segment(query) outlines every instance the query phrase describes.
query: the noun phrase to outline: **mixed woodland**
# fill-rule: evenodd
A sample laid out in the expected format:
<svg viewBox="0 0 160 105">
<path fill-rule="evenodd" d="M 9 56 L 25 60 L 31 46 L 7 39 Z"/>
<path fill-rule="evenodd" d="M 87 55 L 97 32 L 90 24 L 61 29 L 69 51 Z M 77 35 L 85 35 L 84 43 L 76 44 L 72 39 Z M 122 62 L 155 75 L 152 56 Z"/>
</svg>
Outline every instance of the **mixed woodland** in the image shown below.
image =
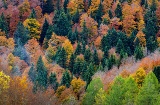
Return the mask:
<svg viewBox="0 0 160 105">
<path fill-rule="evenodd" d="M 0 98 L 0 105 L 160 105 L 160 0 L 1 0 L 0 3 Z"/>
</svg>

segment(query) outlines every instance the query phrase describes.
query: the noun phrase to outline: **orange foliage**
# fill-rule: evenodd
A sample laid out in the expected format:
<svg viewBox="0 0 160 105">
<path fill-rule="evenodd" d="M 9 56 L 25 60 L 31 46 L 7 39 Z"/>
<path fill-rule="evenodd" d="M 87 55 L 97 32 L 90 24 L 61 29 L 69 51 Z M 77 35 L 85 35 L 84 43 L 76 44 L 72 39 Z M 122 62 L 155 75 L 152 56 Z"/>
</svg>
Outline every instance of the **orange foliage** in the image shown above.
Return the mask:
<svg viewBox="0 0 160 105">
<path fill-rule="evenodd" d="M 140 42 L 140 45 L 144 47 L 146 46 L 146 42 L 145 35 L 142 31 L 139 31 L 136 36 L 135 40 L 136 42 L 136 38 L 138 38 Z"/>
<path fill-rule="evenodd" d="M 100 2 L 100 0 L 92 0 L 91 3 L 91 4 L 87 12 L 90 16 L 92 12 L 92 16 L 93 14 L 95 16 L 99 6 Z"/>
<path fill-rule="evenodd" d="M 110 8 L 112 4 L 113 0 L 103 0 L 102 5 L 103 3 L 103 9 L 105 10 L 102 10 L 106 13 L 108 13 L 108 11 Z"/>
<path fill-rule="evenodd" d="M 125 70 L 124 70 L 120 73 L 120 77 L 121 75 L 124 79 L 125 78 L 129 77 L 131 73 L 129 71 Z"/>
<path fill-rule="evenodd" d="M 102 36 L 106 35 L 108 33 L 109 27 L 107 25 L 101 24 L 99 30 L 99 34 Z"/>
</svg>

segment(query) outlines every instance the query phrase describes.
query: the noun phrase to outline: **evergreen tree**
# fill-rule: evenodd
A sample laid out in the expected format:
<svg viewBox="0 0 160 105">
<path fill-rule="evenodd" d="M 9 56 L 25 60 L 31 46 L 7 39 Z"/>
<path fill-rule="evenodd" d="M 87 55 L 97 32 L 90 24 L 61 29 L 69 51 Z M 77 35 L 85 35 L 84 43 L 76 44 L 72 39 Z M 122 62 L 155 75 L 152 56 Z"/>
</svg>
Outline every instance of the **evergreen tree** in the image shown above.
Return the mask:
<svg viewBox="0 0 160 105">
<path fill-rule="evenodd" d="M 156 2 L 155 0 L 152 0 L 152 4 L 151 4 L 150 8 L 152 12 L 156 11 L 157 7 Z"/>
<path fill-rule="evenodd" d="M 2 32 L 5 32 L 7 39 L 9 37 L 8 34 L 8 28 L 9 30 L 8 24 L 5 18 L 3 12 L 0 17 L 0 28 Z"/>
<path fill-rule="evenodd" d="M 61 85 L 63 85 L 67 87 L 68 89 L 70 87 L 71 77 L 68 71 L 66 70 L 63 74 L 61 81 Z"/>
<path fill-rule="evenodd" d="M 110 19 L 112 19 L 113 15 L 112 16 L 112 11 L 110 9 L 108 12 Z"/>
<path fill-rule="evenodd" d="M 51 74 L 49 78 L 49 83 L 54 90 L 56 91 L 58 87 L 58 82 L 57 81 L 56 74 L 55 73 L 51 73 Z"/>
<path fill-rule="evenodd" d="M 114 55 L 111 55 L 107 61 L 107 66 L 109 71 L 113 66 L 115 63 L 116 65 L 116 59 Z"/>
<path fill-rule="evenodd" d="M 73 75 L 74 73 L 77 78 L 82 72 L 83 66 L 83 60 L 82 60 L 79 58 L 77 58 L 75 62 L 73 70 Z"/>
<path fill-rule="evenodd" d="M 72 20 L 74 23 L 78 23 L 79 21 L 80 15 L 78 9 L 77 9 L 76 13 L 73 15 Z"/>
<path fill-rule="evenodd" d="M 57 65 L 58 63 L 61 67 L 66 68 L 66 63 L 67 57 L 66 52 L 64 48 L 60 49 L 60 51 L 57 51 L 56 54 L 56 59 Z"/>
<path fill-rule="evenodd" d="M 70 58 L 69 67 L 68 67 L 71 73 L 73 73 L 74 66 L 75 62 L 75 55 L 73 53 Z"/>
<path fill-rule="evenodd" d="M 29 33 L 29 32 L 20 21 L 17 26 L 17 28 L 15 32 L 14 33 L 14 38 L 15 44 L 17 44 L 18 46 L 18 44 L 23 46 L 24 45 L 25 45 L 30 38 Z"/>
<path fill-rule="evenodd" d="M 82 51 L 81 46 L 79 42 L 78 44 L 75 51 L 75 55 L 80 55 L 81 53 L 81 49 Z"/>
<path fill-rule="evenodd" d="M 67 12 L 67 6 L 69 2 L 69 0 L 65 0 L 63 6 L 65 13 Z"/>
<path fill-rule="evenodd" d="M 87 49 L 86 49 L 84 54 L 84 58 L 86 62 L 90 62 L 91 60 L 92 53 L 91 52 L 89 48 Z"/>
<path fill-rule="evenodd" d="M 87 85 L 86 85 L 87 87 L 90 82 L 91 82 L 93 74 L 94 74 L 94 67 L 92 63 L 91 62 L 87 68 L 87 70 L 85 74 L 84 79 L 86 81 Z"/>
<path fill-rule="evenodd" d="M 137 61 L 138 60 L 139 60 L 143 58 L 144 57 L 143 52 L 143 50 L 140 45 L 138 46 L 136 46 L 134 53 L 134 55 Z"/>
<path fill-rule="evenodd" d="M 157 40 L 156 37 L 151 37 L 153 36 L 149 37 L 148 41 L 147 39 L 147 43 L 146 47 L 147 45 L 147 51 L 148 49 L 151 53 L 155 51 L 158 46 Z"/>
<path fill-rule="evenodd" d="M 122 18 L 122 8 L 118 2 L 117 8 L 115 10 L 116 17 L 121 18 Z"/>
<path fill-rule="evenodd" d="M 84 61 L 83 64 L 82 72 L 81 76 L 84 81 L 85 79 L 85 78 L 87 71 L 87 67 L 89 62 Z"/>
<path fill-rule="evenodd" d="M 116 46 L 116 53 L 119 53 L 120 55 L 120 51 L 123 50 L 124 52 L 124 47 L 123 43 L 121 39 L 119 39 Z"/>
<path fill-rule="evenodd" d="M 46 2 L 42 1 L 44 2 L 43 5 L 42 12 L 43 14 L 48 13 L 49 14 L 54 11 L 54 8 L 52 0 L 46 0 Z"/>
<path fill-rule="evenodd" d="M 99 65 L 99 60 L 97 50 L 95 48 L 93 55 L 93 62 L 95 65 Z"/>
<path fill-rule="evenodd" d="M 160 66 L 158 66 L 154 68 L 153 72 L 157 78 L 160 83 Z"/>
<path fill-rule="evenodd" d="M 87 45 L 88 42 L 89 30 L 86 26 L 86 22 L 84 21 L 82 30 L 81 35 L 81 42 L 82 40 L 86 42 Z"/>
<path fill-rule="evenodd" d="M 44 90 L 46 89 L 48 85 L 47 82 L 47 71 L 41 56 L 40 56 L 37 62 L 36 71 L 37 69 L 37 74 L 36 79 L 34 83 L 34 89 L 37 90 L 37 89 Z"/>
<path fill-rule="evenodd" d="M 30 79 L 34 84 L 36 77 L 36 71 L 34 67 L 34 64 L 32 64 L 30 69 L 28 73 Z"/>
<path fill-rule="evenodd" d="M 160 94 L 159 93 L 159 88 L 158 90 L 159 86 L 158 81 L 156 77 L 153 72 L 150 72 L 146 77 L 142 86 L 140 90 L 136 99 L 136 104 L 139 105 L 159 105 L 156 103 L 159 103 L 159 99 L 158 99 Z"/>
<path fill-rule="evenodd" d="M 108 47 L 105 47 L 104 52 L 104 57 L 107 58 L 109 57 L 109 51 Z"/>
<path fill-rule="evenodd" d="M 99 26 L 102 21 L 102 18 L 100 17 L 102 17 L 104 13 L 103 12 L 103 6 L 101 2 L 100 2 L 96 15 L 96 19 L 95 19 L 99 24 Z"/>
<path fill-rule="evenodd" d="M 34 9 L 32 9 L 32 11 L 29 17 L 30 18 L 36 19 L 37 15 L 36 17 L 36 13 Z"/>
<path fill-rule="evenodd" d="M 42 45 L 43 43 L 43 41 L 46 35 L 49 25 L 48 21 L 45 19 L 44 23 L 42 27 L 42 30 L 39 41 Z"/>
<path fill-rule="evenodd" d="M 141 3 L 141 7 L 142 6 L 146 3 L 144 2 L 148 0 L 141 0 L 140 5 Z"/>
<path fill-rule="evenodd" d="M 84 56 L 84 54 L 86 49 L 86 45 L 85 41 L 82 41 L 82 50 L 81 51 Z"/>
<path fill-rule="evenodd" d="M 53 20 L 54 20 L 53 22 L 54 26 L 53 24 L 53 30 L 57 35 L 61 35 L 64 36 L 68 35 L 69 32 L 71 28 L 71 20 L 69 20 L 69 19 L 63 10 L 57 10 L 59 11 L 55 11 L 55 15 Z"/>
</svg>

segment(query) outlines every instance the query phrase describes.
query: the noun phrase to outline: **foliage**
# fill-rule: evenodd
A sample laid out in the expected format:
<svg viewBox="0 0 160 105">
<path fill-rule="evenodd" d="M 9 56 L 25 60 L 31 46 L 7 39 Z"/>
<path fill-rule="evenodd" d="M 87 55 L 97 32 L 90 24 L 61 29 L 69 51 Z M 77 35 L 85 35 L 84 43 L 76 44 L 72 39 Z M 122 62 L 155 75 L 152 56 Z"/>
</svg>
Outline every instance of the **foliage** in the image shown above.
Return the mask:
<svg viewBox="0 0 160 105">
<path fill-rule="evenodd" d="M 79 78 L 77 78 L 79 79 L 75 78 L 71 81 L 71 85 L 72 87 L 74 92 L 77 93 L 83 88 L 84 88 L 85 84 L 85 82 Z"/>
<path fill-rule="evenodd" d="M 71 77 L 68 71 L 66 70 L 63 74 L 61 81 L 61 85 L 63 85 L 67 87 L 68 89 L 70 87 Z"/>
</svg>

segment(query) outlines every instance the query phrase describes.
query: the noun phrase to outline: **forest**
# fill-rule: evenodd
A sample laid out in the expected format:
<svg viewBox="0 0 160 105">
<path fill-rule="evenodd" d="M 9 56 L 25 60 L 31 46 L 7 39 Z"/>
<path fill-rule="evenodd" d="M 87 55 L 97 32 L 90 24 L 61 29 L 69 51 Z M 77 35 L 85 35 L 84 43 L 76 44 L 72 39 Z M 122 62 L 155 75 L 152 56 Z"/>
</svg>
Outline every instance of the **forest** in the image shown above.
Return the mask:
<svg viewBox="0 0 160 105">
<path fill-rule="evenodd" d="M 160 105 L 160 0 L 0 0 L 0 98 L 0 105 Z"/>
</svg>

